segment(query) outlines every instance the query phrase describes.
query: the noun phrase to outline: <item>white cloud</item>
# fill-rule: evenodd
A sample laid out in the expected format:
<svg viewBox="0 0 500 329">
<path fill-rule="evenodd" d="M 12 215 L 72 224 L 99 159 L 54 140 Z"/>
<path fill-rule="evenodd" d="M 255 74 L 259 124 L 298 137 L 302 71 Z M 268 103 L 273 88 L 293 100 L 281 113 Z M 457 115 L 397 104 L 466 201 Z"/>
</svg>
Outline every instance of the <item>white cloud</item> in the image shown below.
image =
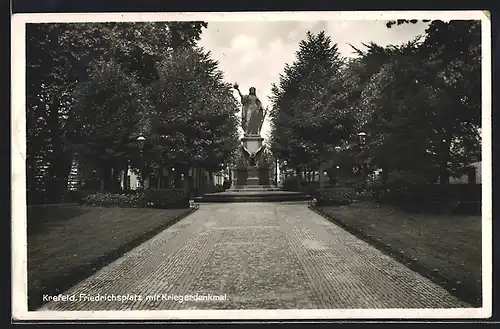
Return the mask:
<svg viewBox="0 0 500 329">
<path fill-rule="evenodd" d="M 261 62 L 266 59 L 263 58 L 264 54 L 264 50 L 262 49 L 257 49 L 257 50 L 244 53 L 240 59 L 239 64 L 242 68 L 245 67 L 251 66 L 255 63 L 257 62 Z"/>
<path fill-rule="evenodd" d="M 257 38 L 255 37 L 250 37 L 246 35 L 236 35 L 231 41 L 231 47 L 236 50 L 242 51 L 251 50 L 255 49 L 257 45 Z"/>
</svg>

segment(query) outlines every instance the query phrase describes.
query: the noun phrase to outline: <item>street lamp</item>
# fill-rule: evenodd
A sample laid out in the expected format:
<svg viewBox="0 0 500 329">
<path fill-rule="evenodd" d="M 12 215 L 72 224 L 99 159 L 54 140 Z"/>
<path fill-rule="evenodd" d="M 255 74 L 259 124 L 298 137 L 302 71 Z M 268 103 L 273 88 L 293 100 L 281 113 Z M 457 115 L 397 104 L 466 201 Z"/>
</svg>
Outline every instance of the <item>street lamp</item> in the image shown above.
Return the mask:
<svg viewBox="0 0 500 329">
<path fill-rule="evenodd" d="M 366 188 L 366 167 L 363 155 L 362 158 L 362 160 L 361 167 L 363 183 L 363 187 Z M 362 131 L 358 133 L 359 141 L 361 148 L 362 148 L 362 150 L 366 143 L 366 133 Z"/>
<path fill-rule="evenodd" d="M 145 141 L 145 137 L 141 135 L 139 135 L 136 140 L 140 151 L 140 159 L 141 165 L 140 163 L 141 168 L 140 171 L 141 183 L 141 187 L 144 188 L 144 173 L 143 156 L 143 152 Z"/>
<path fill-rule="evenodd" d="M 338 168 L 339 169 L 340 168 L 339 165 L 335 165 L 335 169 L 337 169 L 331 174 L 335 175 L 331 178 L 331 182 L 332 180 L 335 187 L 336 186 L 339 184 L 340 177 Z M 334 163 L 340 163 L 340 154 L 342 147 L 340 146 L 336 146 L 335 148 Z"/>
<path fill-rule="evenodd" d="M 274 178 L 275 178 L 274 180 L 276 188 L 278 185 L 278 180 L 279 160 L 277 157 L 275 160 L 275 173 Z"/>
<path fill-rule="evenodd" d="M 366 141 L 366 133 L 364 132 L 359 132 L 358 135 L 360 142 L 361 145 L 364 146 Z"/>
</svg>

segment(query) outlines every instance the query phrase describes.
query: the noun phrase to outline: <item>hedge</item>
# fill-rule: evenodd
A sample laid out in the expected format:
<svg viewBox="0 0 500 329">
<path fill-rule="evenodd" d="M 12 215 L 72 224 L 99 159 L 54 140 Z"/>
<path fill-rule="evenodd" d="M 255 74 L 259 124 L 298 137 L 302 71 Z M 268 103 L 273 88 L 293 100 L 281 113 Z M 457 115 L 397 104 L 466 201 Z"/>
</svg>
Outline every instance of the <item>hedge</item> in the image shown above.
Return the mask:
<svg viewBox="0 0 500 329">
<path fill-rule="evenodd" d="M 319 188 L 319 182 L 317 181 L 312 181 L 312 182 L 304 180 L 305 179 L 295 176 L 290 176 L 283 181 L 282 185 L 282 189 L 286 191 L 301 192 L 311 195 L 313 195 L 315 191 Z M 298 188 L 298 182 L 300 179 L 300 188 Z"/>
<path fill-rule="evenodd" d="M 183 189 L 147 189 L 145 194 L 145 198 L 148 206 L 155 208 L 167 209 L 170 208 L 189 208 L 190 204 L 190 195 Z"/>
<path fill-rule="evenodd" d="M 335 188 L 331 189 L 319 190 L 315 192 L 316 206 L 336 206 L 347 205 L 353 203 L 356 198 L 357 194 L 354 188 Z"/>
<path fill-rule="evenodd" d="M 400 185 L 392 184 L 385 186 L 376 186 L 372 187 L 374 199 L 378 202 L 398 206 L 408 210 L 423 210 L 437 212 L 445 211 L 448 205 L 454 202 L 458 202 L 466 205 L 471 203 L 473 210 L 480 211 L 482 195 L 482 188 L 481 184 L 450 184 L 446 185 L 432 184 L 414 184 Z"/>
<path fill-rule="evenodd" d="M 181 208 L 189 208 L 190 204 L 190 199 L 189 194 L 182 189 L 148 189 L 144 190 L 140 190 L 116 193 L 104 192 L 97 192 L 89 194 L 83 197 L 81 201 L 82 205 L 110 207 L 120 207 L 143 208 L 143 207 L 164 209 Z"/>
</svg>

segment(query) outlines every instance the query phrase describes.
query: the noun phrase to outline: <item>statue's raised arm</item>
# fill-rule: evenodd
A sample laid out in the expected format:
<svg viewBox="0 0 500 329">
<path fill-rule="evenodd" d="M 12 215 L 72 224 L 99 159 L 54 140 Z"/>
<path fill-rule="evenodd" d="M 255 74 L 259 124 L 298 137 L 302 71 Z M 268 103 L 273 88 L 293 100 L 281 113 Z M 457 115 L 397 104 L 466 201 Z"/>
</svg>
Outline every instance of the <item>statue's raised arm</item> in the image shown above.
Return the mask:
<svg viewBox="0 0 500 329">
<path fill-rule="evenodd" d="M 239 87 L 238 83 L 235 83 L 233 86 L 234 89 L 237 90 L 239 95 L 242 100 L 243 100 L 244 96 L 239 89 Z"/>
</svg>

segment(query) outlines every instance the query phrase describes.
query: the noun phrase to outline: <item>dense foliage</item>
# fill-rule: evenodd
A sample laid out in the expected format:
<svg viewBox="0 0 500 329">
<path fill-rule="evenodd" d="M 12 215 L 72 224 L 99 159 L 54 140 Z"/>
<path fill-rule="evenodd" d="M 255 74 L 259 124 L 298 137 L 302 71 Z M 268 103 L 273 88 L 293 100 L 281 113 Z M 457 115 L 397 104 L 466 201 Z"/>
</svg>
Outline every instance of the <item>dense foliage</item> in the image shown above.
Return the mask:
<svg viewBox="0 0 500 329">
<path fill-rule="evenodd" d="M 134 142 L 140 133 L 147 138 L 144 153 L 145 173 L 160 169 L 162 165 L 180 169 L 179 173 L 184 173 L 194 166 L 215 172 L 232 154 L 237 142 L 236 102 L 215 61 L 210 58 L 210 54 L 196 46 L 203 28 L 208 27 L 206 22 L 138 22 L 125 23 L 27 24 L 27 173 L 28 193 L 40 191 L 54 200 L 60 199 L 66 190 L 67 180 L 76 146 L 80 145 L 78 152 L 95 163 L 98 175 L 106 190 L 115 190 L 120 175 L 130 167 L 137 169 L 141 166 L 138 147 Z"/>
<path fill-rule="evenodd" d="M 473 161 L 480 161 L 481 84 L 481 46 L 480 21 L 431 21 L 423 36 L 401 45 L 380 46 L 374 43 L 365 43 L 363 49 L 353 48 L 357 56 L 347 59 L 340 58 L 335 44 L 322 32 L 316 35 L 310 34 L 300 43 L 295 62 L 286 66 L 277 85 L 273 85 L 272 137 L 271 146 L 274 154 L 299 173 L 305 170 L 318 170 L 323 162 L 331 179 L 337 174 L 350 176 L 354 172 L 380 172 L 383 183 L 391 179 L 407 183 L 447 183 L 450 177 L 458 177 L 468 172 Z M 417 23 L 413 20 L 400 20 L 387 23 L 387 28 L 397 28 L 398 24 Z M 366 132 L 363 145 L 357 137 L 359 131 Z"/>
</svg>

